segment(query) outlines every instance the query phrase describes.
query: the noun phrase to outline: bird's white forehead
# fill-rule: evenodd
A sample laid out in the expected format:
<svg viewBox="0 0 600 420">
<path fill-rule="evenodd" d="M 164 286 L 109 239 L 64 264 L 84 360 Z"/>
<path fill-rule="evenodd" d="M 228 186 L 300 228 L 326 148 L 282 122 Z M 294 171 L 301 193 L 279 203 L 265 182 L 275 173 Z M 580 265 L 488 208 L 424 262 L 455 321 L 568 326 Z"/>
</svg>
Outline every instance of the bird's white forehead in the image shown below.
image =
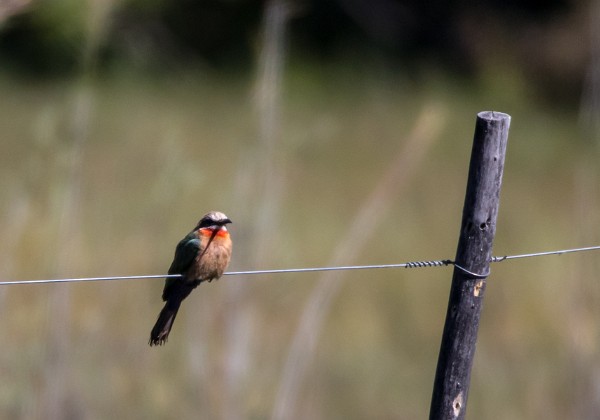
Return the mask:
<svg viewBox="0 0 600 420">
<path fill-rule="evenodd" d="M 216 211 L 211 211 L 213 212 L 209 212 L 205 217 L 207 217 L 215 221 L 219 221 L 224 220 L 229 218 L 224 214 L 224 213 Z"/>
</svg>

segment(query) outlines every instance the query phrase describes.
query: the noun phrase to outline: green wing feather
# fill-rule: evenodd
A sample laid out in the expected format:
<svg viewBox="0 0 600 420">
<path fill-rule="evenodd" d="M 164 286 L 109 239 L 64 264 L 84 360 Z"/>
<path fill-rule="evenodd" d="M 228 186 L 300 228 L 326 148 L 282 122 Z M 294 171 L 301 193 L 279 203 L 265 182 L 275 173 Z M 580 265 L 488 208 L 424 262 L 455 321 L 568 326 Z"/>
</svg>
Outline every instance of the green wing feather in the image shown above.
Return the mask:
<svg viewBox="0 0 600 420">
<path fill-rule="evenodd" d="M 168 271 L 168 274 L 182 274 L 189 268 L 200 251 L 200 241 L 194 231 L 187 235 L 184 239 L 179 242 L 176 248 L 174 259 Z M 174 284 L 176 284 L 182 280 L 181 278 L 167 278 L 166 280 L 162 298 L 166 301 L 168 298 Z"/>
</svg>

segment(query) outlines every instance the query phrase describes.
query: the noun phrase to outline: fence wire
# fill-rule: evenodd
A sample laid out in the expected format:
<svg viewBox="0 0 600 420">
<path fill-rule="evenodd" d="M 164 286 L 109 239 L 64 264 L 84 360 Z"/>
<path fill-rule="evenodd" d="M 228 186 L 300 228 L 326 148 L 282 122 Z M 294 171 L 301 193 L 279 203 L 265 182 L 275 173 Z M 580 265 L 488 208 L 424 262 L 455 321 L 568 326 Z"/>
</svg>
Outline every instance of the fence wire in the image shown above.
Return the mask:
<svg viewBox="0 0 600 420">
<path fill-rule="evenodd" d="M 484 278 L 488 276 L 490 272 L 483 274 L 474 273 L 458 265 L 453 260 L 447 259 L 442 260 L 433 260 L 417 261 L 394 264 L 360 265 L 304 268 L 272 269 L 266 270 L 232 271 L 223 274 L 228 276 L 251 275 L 262 275 L 332 271 L 361 270 L 382 269 L 405 268 L 426 268 L 447 266 L 452 265 L 470 275 L 476 277 Z M 0 286 L 12 285 L 79 282 L 106 281 L 113 281 L 164 278 L 180 278 L 180 274 L 154 275 L 116 276 L 99 277 L 71 278 L 32 280 L 4 281 L 0 281 Z M 600 245 L 586 247 L 522 254 L 499 256 L 492 257 L 489 263 L 498 263 L 503 261 L 564 254 L 600 250 Z"/>
</svg>

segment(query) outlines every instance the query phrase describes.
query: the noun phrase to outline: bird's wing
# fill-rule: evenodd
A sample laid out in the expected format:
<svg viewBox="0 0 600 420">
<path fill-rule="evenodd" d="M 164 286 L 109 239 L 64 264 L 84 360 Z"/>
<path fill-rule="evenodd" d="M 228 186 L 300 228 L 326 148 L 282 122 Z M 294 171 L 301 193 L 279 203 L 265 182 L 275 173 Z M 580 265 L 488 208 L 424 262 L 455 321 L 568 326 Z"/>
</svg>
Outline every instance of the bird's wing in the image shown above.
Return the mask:
<svg viewBox="0 0 600 420">
<path fill-rule="evenodd" d="M 183 274 L 190 266 L 200 251 L 200 241 L 194 232 L 190 232 L 184 239 L 180 241 L 176 248 L 174 259 L 168 271 L 168 274 Z M 167 278 L 166 280 L 162 298 L 166 301 L 173 290 L 173 286 L 182 280 L 179 278 Z"/>
</svg>

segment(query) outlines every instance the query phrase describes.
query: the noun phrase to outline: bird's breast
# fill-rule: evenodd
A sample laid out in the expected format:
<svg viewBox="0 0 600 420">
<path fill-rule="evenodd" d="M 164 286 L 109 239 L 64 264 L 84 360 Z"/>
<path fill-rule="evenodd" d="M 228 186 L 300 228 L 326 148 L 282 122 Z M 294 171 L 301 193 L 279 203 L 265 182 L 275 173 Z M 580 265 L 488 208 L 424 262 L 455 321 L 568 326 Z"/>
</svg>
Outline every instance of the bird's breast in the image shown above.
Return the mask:
<svg viewBox="0 0 600 420">
<path fill-rule="evenodd" d="M 228 233 L 225 235 L 216 234 L 212 241 L 205 237 L 201 237 L 201 251 L 196 258 L 195 264 L 196 272 L 193 277 L 202 281 L 216 279 L 222 276 L 229 262 L 231 255 L 231 241 Z"/>
</svg>

